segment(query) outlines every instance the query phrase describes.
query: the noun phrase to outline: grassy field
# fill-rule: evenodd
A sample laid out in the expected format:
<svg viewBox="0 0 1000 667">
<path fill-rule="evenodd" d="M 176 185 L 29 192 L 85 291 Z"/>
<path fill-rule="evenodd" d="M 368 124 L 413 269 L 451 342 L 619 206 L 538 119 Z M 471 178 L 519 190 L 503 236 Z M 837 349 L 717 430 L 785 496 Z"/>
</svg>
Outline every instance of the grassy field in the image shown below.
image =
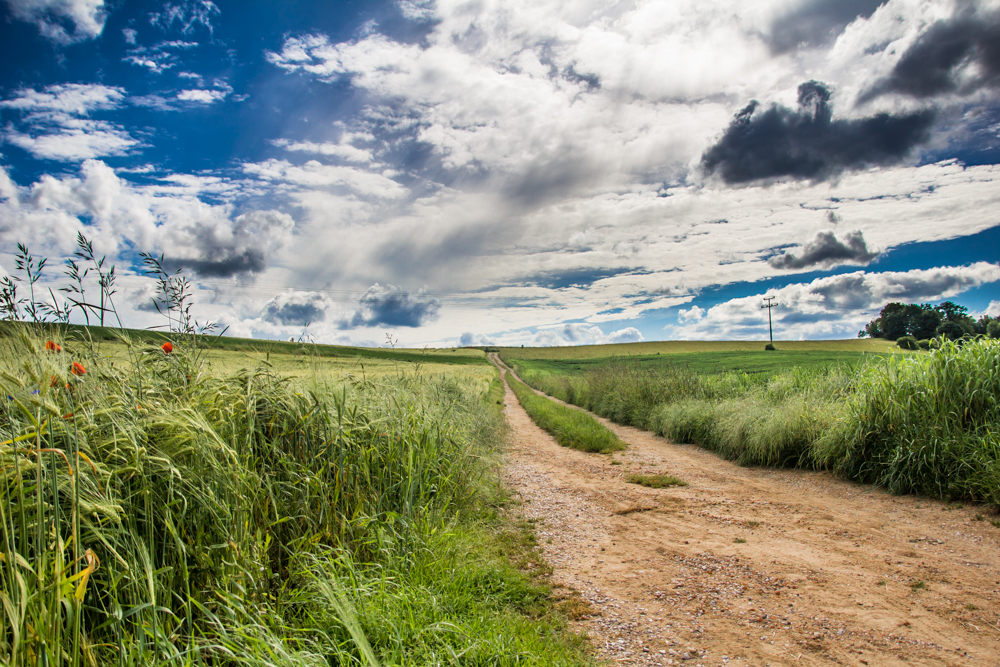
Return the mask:
<svg viewBox="0 0 1000 667">
<path fill-rule="evenodd" d="M 362 382 L 401 374 L 418 373 L 429 376 L 441 376 L 478 381 L 495 376 L 495 369 L 476 351 L 459 350 L 455 357 L 443 357 L 438 354 L 420 354 L 414 362 L 411 351 L 382 350 L 380 356 L 323 355 L 306 345 L 305 354 L 295 349 L 281 348 L 271 349 L 266 345 L 249 346 L 244 350 L 229 350 L 215 345 L 181 339 L 175 348 L 198 356 L 204 373 L 228 375 L 236 373 L 245 368 L 264 368 L 282 377 L 289 378 L 299 385 L 323 385 L 338 386 L 342 384 Z M 93 350 L 106 363 L 129 363 L 130 350 L 138 349 L 151 353 L 157 352 L 163 340 L 143 342 L 131 346 L 114 339 L 96 343 L 92 346 L 82 342 L 70 344 Z"/>
<path fill-rule="evenodd" d="M 1000 342 L 982 339 L 958 344 L 946 343 L 934 352 L 902 353 L 875 344 L 859 345 L 855 352 L 833 349 L 785 350 L 782 343 L 776 352 L 725 350 L 637 356 L 592 356 L 589 350 L 576 360 L 561 349 L 548 359 L 534 349 L 522 360 L 520 348 L 505 351 L 504 358 L 527 383 L 565 401 L 579 405 L 615 421 L 657 432 L 676 442 L 701 445 L 741 464 L 829 469 L 849 479 L 878 484 L 898 493 L 914 492 L 941 498 L 981 501 L 1000 507 Z M 822 342 L 819 347 L 831 347 L 838 342 Z"/>
<path fill-rule="evenodd" d="M 268 351 L 206 351 L 186 337 L 174 337 L 174 351 L 165 354 L 156 340 L 95 344 L 60 336 L 65 330 L 8 327 L 0 338 L 0 389 L 7 398 L 0 426 L 0 551 L 0 663 L 7 665 L 381 665 L 584 665 L 590 661 L 549 595 L 543 568 L 537 567 L 529 530 L 510 526 L 501 511 L 507 500 L 498 482 L 497 460 L 505 435 L 496 370 L 476 360 L 471 364 L 410 362 L 400 355 L 373 359 L 289 355 Z M 47 338 L 60 345 L 61 351 L 46 350 Z"/>
<path fill-rule="evenodd" d="M 827 350 L 779 351 L 730 351 L 684 352 L 666 355 L 621 356 L 547 359 L 521 359 L 515 351 L 509 354 L 510 359 L 532 377 L 538 378 L 550 375 L 569 377 L 578 377 L 616 362 L 626 361 L 647 369 L 651 372 L 667 372 L 674 367 L 700 374 L 716 374 L 729 372 L 753 374 L 772 375 L 795 368 L 812 369 L 859 366 L 871 357 L 892 354 L 903 354 L 903 351 L 885 352 Z"/>
<path fill-rule="evenodd" d="M 578 360 L 600 358 L 698 353 L 727 352 L 762 352 L 767 341 L 660 341 L 622 344 L 536 348 L 500 348 L 499 352 L 502 359 L 535 360 Z M 893 342 L 882 339 L 848 339 L 842 340 L 808 341 L 776 341 L 774 344 L 778 351 L 799 352 L 828 352 L 879 353 L 894 352 L 898 350 Z"/>
<path fill-rule="evenodd" d="M 273 354 L 295 355 L 311 357 L 357 359 L 373 360 L 377 359 L 401 362 L 446 364 L 488 364 L 485 352 L 476 348 L 457 348 L 397 349 L 342 346 L 296 342 L 238 338 L 224 335 L 220 336 L 204 335 L 199 336 L 144 330 L 72 325 L 47 325 L 46 329 L 53 332 L 56 337 L 97 342 L 121 342 L 124 336 L 136 344 L 157 347 L 167 340 L 222 352 L 238 352 L 257 356 Z M 0 323 L 0 336 L 4 329 L 19 329 L 24 327 L 20 324 Z"/>
</svg>

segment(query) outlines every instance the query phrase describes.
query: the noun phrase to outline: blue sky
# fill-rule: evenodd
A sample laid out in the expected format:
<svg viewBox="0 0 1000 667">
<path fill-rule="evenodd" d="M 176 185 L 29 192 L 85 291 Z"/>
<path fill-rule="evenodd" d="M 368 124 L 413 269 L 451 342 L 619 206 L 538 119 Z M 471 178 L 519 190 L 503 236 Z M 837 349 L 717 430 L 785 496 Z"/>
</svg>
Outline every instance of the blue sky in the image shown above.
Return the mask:
<svg viewBox="0 0 1000 667">
<path fill-rule="evenodd" d="M 160 254 L 197 284 L 195 315 L 228 325 L 231 334 L 267 338 L 309 336 L 320 342 L 378 345 L 389 332 L 407 346 L 470 344 L 552 345 L 670 339 L 763 339 L 768 334 L 762 296 L 776 295 L 775 336 L 784 339 L 852 337 L 887 301 L 959 301 L 977 313 L 1000 315 L 1000 167 L 1000 3 L 983 0 L 768 0 L 752 4 L 707 0 L 294 2 L 0 0 L 0 272 L 12 274 L 17 243 L 50 260 L 45 282 L 62 284 L 61 266 L 82 231 L 119 271 L 118 309 L 129 326 L 156 326 L 161 319 L 149 306 L 154 284 L 142 274 L 138 252 Z"/>
</svg>

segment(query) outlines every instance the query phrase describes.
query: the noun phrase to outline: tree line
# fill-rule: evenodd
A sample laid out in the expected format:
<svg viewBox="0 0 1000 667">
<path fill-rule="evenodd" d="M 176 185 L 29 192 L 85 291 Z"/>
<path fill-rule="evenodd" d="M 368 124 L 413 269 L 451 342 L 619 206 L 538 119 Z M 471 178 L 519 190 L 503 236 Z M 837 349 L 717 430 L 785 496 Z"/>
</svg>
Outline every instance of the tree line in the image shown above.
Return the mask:
<svg viewBox="0 0 1000 667">
<path fill-rule="evenodd" d="M 889 303 L 882 309 L 877 317 L 869 322 L 858 334 L 859 338 L 867 337 L 894 340 L 910 337 L 917 341 L 929 340 L 934 338 L 956 340 L 966 336 L 984 335 L 993 338 L 1000 338 L 1000 319 L 985 315 L 976 319 L 969 315 L 967 308 L 950 301 L 945 301 L 935 306 L 929 303 L 917 304 Z"/>
</svg>

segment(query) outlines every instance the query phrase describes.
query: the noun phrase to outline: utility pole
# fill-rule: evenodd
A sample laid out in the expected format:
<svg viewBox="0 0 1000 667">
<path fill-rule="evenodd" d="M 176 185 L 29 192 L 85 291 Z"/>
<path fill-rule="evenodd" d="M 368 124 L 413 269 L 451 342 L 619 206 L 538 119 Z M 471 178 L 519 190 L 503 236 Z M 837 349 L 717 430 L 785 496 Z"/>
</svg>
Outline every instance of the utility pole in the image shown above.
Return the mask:
<svg viewBox="0 0 1000 667">
<path fill-rule="evenodd" d="M 779 304 L 772 302 L 777 297 L 769 296 L 764 298 L 765 303 L 761 306 L 762 310 L 764 308 L 768 309 L 769 330 L 769 334 L 770 342 L 773 343 L 773 331 L 771 319 L 771 309 L 779 305 Z"/>
</svg>

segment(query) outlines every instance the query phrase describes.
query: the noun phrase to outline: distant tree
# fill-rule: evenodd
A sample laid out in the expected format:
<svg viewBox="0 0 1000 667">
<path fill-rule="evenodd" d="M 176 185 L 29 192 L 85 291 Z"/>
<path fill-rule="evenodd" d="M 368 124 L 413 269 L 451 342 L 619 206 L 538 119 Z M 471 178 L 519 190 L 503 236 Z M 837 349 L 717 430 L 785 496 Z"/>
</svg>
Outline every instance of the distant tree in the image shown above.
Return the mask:
<svg viewBox="0 0 1000 667">
<path fill-rule="evenodd" d="M 959 325 L 965 334 L 972 334 L 976 333 L 976 322 L 968 313 L 968 309 L 948 300 L 938 305 L 937 309 L 941 314 L 944 321 L 949 322 L 953 322 Z"/>
<path fill-rule="evenodd" d="M 918 343 L 917 339 L 912 336 L 909 335 L 898 338 L 896 342 L 898 347 L 902 349 L 909 350 L 914 350 L 918 349 Z"/>
<path fill-rule="evenodd" d="M 986 335 L 993 339 L 1000 339 L 1000 320 L 996 319 L 991 319 L 988 323 L 986 327 Z"/>
<path fill-rule="evenodd" d="M 936 307 L 941 313 L 945 321 L 956 322 L 969 318 L 967 308 L 959 305 L 951 301 L 944 301 Z"/>
<path fill-rule="evenodd" d="M 868 323 L 858 334 L 859 338 L 867 337 L 897 340 L 904 336 L 911 336 L 918 340 L 934 338 L 939 332 L 939 328 L 946 323 L 954 326 L 946 327 L 950 338 L 959 338 L 964 335 L 985 334 L 989 323 L 989 318 L 981 318 L 978 322 L 969 316 L 967 308 L 951 301 L 946 301 L 936 306 L 929 304 L 906 304 L 898 302 L 892 302 L 885 305 L 877 317 Z M 961 330 L 960 334 L 955 335 L 957 330 Z"/>
<path fill-rule="evenodd" d="M 929 338 L 934 336 L 937 328 L 941 323 L 943 319 L 941 311 L 933 307 L 929 304 L 920 304 L 922 305 L 911 304 L 908 311 L 909 319 L 907 329 L 907 333 L 918 339 Z"/>
<path fill-rule="evenodd" d="M 884 309 L 882 328 L 886 339 L 895 340 L 912 332 L 910 322 L 914 316 L 919 315 L 919 307 L 914 304 L 905 305 L 900 303 L 890 304 Z"/>
<path fill-rule="evenodd" d="M 950 340 L 959 340 L 966 332 L 958 322 L 950 321 L 945 321 L 938 326 L 936 332 L 940 337 L 949 339 Z"/>
<path fill-rule="evenodd" d="M 991 323 L 1000 321 L 988 315 L 983 315 L 974 323 L 973 332 L 974 334 L 989 336 L 989 328 Z"/>
</svg>

